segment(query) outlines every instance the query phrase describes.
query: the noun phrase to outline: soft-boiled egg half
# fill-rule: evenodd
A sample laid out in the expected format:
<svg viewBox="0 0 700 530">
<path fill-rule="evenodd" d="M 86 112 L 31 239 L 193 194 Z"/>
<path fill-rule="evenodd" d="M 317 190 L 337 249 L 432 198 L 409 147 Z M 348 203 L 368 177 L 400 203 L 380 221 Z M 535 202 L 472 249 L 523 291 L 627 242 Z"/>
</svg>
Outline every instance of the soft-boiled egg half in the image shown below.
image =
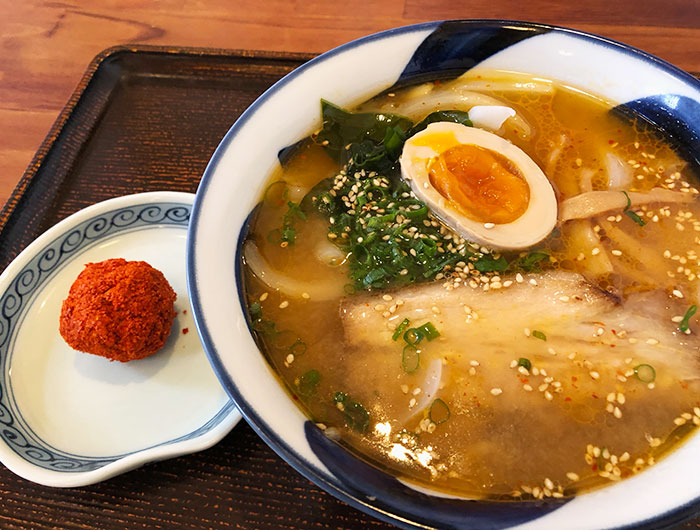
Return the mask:
<svg viewBox="0 0 700 530">
<path fill-rule="evenodd" d="M 466 239 L 496 249 L 523 249 L 540 242 L 553 230 L 557 217 L 557 203 L 553 188 L 544 173 L 528 155 L 507 140 L 485 130 L 447 122 L 439 122 L 432 124 L 406 141 L 401 157 L 402 176 L 410 185 L 415 195 L 426 203 L 436 217 Z"/>
</svg>

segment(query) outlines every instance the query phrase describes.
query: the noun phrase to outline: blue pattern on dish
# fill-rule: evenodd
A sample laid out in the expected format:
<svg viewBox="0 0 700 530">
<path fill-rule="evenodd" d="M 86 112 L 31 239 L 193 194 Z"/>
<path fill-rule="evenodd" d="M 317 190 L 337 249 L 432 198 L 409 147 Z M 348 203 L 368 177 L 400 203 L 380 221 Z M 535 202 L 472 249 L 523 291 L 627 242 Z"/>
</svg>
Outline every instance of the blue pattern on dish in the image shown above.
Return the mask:
<svg viewBox="0 0 700 530">
<path fill-rule="evenodd" d="M 97 241 L 121 232 L 157 225 L 173 225 L 187 228 L 192 206 L 187 204 L 161 203 L 153 203 L 122 208 L 108 212 L 83 222 L 47 245 L 18 273 L 8 289 L 0 296 L 0 363 L 3 369 L 3 378 L 0 387 L 0 436 L 15 453 L 32 464 L 50 470 L 76 472 L 92 471 L 141 450 L 107 457 L 91 457 L 72 454 L 55 448 L 38 437 L 24 419 L 8 390 L 10 386 L 8 369 L 12 344 L 26 308 L 30 305 L 32 297 L 48 282 L 55 271 L 68 262 L 80 251 L 90 246 Z M 229 401 L 214 417 L 194 431 L 175 439 L 152 447 L 171 444 L 195 438 L 210 430 L 224 419 L 235 406 Z"/>
</svg>

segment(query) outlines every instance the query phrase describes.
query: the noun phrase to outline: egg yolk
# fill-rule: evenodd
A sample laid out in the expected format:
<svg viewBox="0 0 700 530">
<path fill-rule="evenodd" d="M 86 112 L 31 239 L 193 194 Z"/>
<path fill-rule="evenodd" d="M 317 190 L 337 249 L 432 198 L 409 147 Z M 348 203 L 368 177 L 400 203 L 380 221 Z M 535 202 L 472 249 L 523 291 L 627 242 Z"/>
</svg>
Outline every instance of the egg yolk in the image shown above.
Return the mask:
<svg viewBox="0 0 700 530">
<path fill-rule="evenodd" d="M 527 209 L 530 197 L 529 185 L 514 167 L 502 156 L 487 149 L 474 145 L 460 144 L 446 150 L 433 160 L 430 169 L 430 182 L 437 191 L 451 202 L 454 207 L 467 217 L 478 222 L 501 224 L 509 223 L 520 217 Z"/>
</svg>

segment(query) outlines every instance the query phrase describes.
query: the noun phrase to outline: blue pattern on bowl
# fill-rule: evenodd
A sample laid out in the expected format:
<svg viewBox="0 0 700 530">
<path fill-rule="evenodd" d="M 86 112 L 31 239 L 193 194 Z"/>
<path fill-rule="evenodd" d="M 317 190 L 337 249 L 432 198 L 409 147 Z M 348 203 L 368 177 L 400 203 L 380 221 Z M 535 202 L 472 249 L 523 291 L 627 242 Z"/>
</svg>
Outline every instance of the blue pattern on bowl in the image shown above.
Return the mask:
<svg viewBox="0 0 700 530">
<path fill-rule="evenodd" d="M 312 422 L 306 421 L 303 426 L 306 442 L 323 466 L 311 461 L 259 414 L 241 391 L 227 370 L 208 327 L 197 289 L 194 252 L 199 212 L 224 152 L 247 122 L 274 94 L 299 77 L 312 66 L 375 40 L 396 36 L 427 28 L 434 30 L 416 49 L 413 56 L 397 79 L 395 86 L 418 82 L 429 78 L 454 76 L 505 49 L 526 39 L 551 32 L 563 34 L 645 60 L 676 78 L 688 80 L 689 76 L 672 66 L 642 52 L 612 41 L 570 30 L 534 24 L 496 21 L 455 21 L 440 23 L 431 23 L 396 29 L 350 43 L 319 57 L 283 79 L 258 100 L 230 130 L 213 156 L 198 192 L 188 246 L 188 280 L 199 331 L 218 377 L 253 428 L 272 448 L 298 471 L 327 491 L 356 507 L 384 520 L 407 527 L 438 526 L 448 528 L 476 527 L 493 528 L 529 522 L 575 502 L 549 499 L 545 502 L 516 503 L 452 500 L 420 493 L 366 464 L 338 444 L 328 439 Z M 637 106 L 632 102 L 617 108 L 634 110 L 656 125 L 661 125 L 660 115 L 667 115 L 664 130 L 669 131 L 669 123 L 689 118 L 688 112 L 668 106 L 659 111 L 659 105 Z M 240 264 L 241 244 L 248 230 L 252 212 L 239 233 L 235 265 L 239 300 L 243 313 L 247 315 L 247 303 L 242 284 Z M 673 510 L 645 520 L 644 524 L 654 526 L 663 521 L 676 520 L 698 508 L 700 498 Z M 284 162 L 297 142 L 278 151 L 279 162 Z M 683 132 L 677 133 L 683 141 L 698 139 L 694 128 L 686 137 Z M 423 75 L 421 70 L 429 70 L 431 74 Z"/>
</svg>

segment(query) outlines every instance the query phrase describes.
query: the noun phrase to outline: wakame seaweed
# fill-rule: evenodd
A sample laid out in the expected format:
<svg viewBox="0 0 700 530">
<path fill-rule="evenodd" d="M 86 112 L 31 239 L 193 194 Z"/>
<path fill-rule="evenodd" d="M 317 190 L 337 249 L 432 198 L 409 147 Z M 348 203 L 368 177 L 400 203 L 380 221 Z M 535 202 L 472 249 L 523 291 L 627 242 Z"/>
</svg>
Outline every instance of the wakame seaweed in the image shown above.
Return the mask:
<svg viewBox="0 0 700 530">
<path fill-rule="evenodd" d="M 447 276 L 457 266 L 466 267 L 466 262 L 480 273 L 507 271 L 511 264 L 504 256 L 490 253 L 465 241 L 432 217 L 426 204 L 417 198 L 400 176 L 398 161 L 406 139 L 434 122 L 448 121 L 471 126 L 467 113 L 456 110 L 435 111 L 415 126 L 407 117 L 382 113 L 352 113 L 322 99 L 321 106 L 323 126 L 313 139 L 343 166 L 339 174 L 318 183 L 300 203 L 303 212 L 318 211 L 329 220 L 328 239 L 350 254 L 348 260 L 350 280 L 348 291 L 393 287 L 435 279 L 440 274 Z M 517 269 L 534 270 L 545 257 L 543 252 L 514 263 Z"/>
</svg>

